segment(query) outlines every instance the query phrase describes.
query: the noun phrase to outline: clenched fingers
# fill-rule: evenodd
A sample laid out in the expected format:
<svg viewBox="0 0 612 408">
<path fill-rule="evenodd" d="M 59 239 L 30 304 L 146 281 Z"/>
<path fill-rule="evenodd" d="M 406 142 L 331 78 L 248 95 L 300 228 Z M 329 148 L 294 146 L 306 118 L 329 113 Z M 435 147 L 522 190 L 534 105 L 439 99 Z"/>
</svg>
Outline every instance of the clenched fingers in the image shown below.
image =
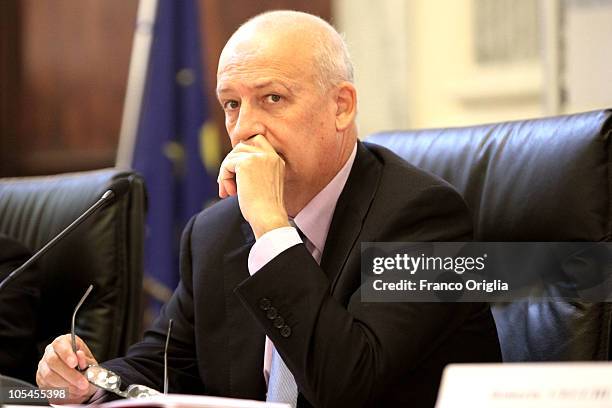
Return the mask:
<svg viewBox="0 0 612 408">
<path fill-rule="evenodd" d="M 44 356 L 40 362 L 37 374 L 37 381 L 40 386 L 63 387 L 72 387 L 76 389 L 88 390 L 89 384 L 85 377 L 75 369 L 77 359 L 73 352 L 71 356 L 63 356 L 67 359 L 75 362 L 74 366 L 68 364 L 57 351 L 53 343 L 46 347 Z"/>
<path fill-rule="evenodd" d="M 49 369 L 48 365 L 43 362 L 42 361 L 37 372 L 36 379 L 37 382 L 40 387 L 67 388 L 71 397 L 80 395 L 86 392 L 87 388 L 81 389 L 71 384 L 67 384 L 64 378 L 58 374 Z"/>
<path fill-rule="evenodd" d="M 258 153 L 239 150 L 232 150 L 225 158 L 221 164 L 218 178 L 219 188 L 219 197 L 224 198 L 230 196 L 235 196 L 237 193 L 237 187 L 235 179 L 236 175 L 236 168 L 240 161 L 246 159 L 249 155 Z"/>
</svg>

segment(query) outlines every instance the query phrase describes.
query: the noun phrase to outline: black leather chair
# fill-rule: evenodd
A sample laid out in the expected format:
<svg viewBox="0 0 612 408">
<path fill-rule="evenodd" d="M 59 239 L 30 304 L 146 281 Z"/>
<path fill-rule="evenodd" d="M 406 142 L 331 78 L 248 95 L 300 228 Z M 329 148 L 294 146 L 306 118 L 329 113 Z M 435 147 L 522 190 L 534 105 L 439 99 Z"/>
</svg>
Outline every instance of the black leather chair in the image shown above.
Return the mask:
<svg viewBox="0 0 612 408">
<path fill-rule="evenodd" d="M 473 213 L 475 237 L 477 241 L 610 241 L 612 237 L 612 169 L 611 164 L 612 110 L 592 112 L 548 118 L 456 128 L 385 132 L 372 135 L 366 140 L 390 148 L 409 162 L 447 180 L 462 193 Z M 520 301 L 495 305 L 493 309 L 505 361 L 574 360 L 610 360 L 612 304 L 557 301 Z"/>
<path fill-rule="evenodd" d="M 95 356 L 101 361 L 123 354 L 129 345 L 138 340 L 141 330 L 142 261 L 145 206 L 145 192 L 142 178 L 136 174 L 115 169 L 101 170 L 52 176 L 0 179 L 0 232 L 16 239 L 34 251 L 38 250 L 98 199 L 114 179 L 129 177 L 130 185 L 128 193 L 98 211 L 39 260 L 41 287 L 41 303 L 37 343 L 40 355 L 46 345 L 56 336 L 69 332 L 72 311 L 90 283 L 94 289 L 80 310 L 76 322 L 76 332 L 87 342 Z"/>
</svg>

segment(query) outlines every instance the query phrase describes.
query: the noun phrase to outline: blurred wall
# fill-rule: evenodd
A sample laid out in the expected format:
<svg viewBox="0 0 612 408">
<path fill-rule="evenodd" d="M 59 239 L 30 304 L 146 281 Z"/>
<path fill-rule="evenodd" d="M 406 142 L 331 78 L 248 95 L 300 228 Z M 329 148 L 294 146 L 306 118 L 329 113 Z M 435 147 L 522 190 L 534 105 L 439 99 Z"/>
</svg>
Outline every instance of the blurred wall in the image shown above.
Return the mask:
<svg viewBox="0 0 612 408">
<path fill-rule="evenodd" d="M 131 0 L 56 0 L 48 1 L 26 0 L 3 0 L 3 7 L 10 8 L 13 24 L 2 27 L 0 35 L 9 39 L 12 55 L 10 59 L 3 59 L 1 63 L 5 68 L 0 79 L 3 88 L 8 85 L 8 91 L 5 96 L 9 104 L 2 107 L 5 113 L 8 108 L 11 114 L 2 116 L 2 149 L 0 159 L 11 164 L 2 168 L 3 175 L 41 174 L 108 166 L 113 161 L 121 113 L 131 45 L 131 33 L 136 11 L 136 1 Z"/>
<path fill-rule="evenodd" d="M 19 58 L 17 44 L 14 37 L 19 30 L 18 21 L 17 6 L 15 2 L 4 1 L 0 1 L 0 175 L 5 174 L 11 169 L 15 167 L 11 150 L 16 143 L 16 134 L 14 130 L 14 118 L 18 110 L 14 100 L 17 93 L 16 88 L 16 79 L 18 75 L 17 65 L 13 62 Z"/>
<path fill-rule="evenodd" d="M 543 96 L 542 59 L 519 56 L 512 60 L 479 62 L 476 50 L 479 36 L 488 35 L 495 41 L 503 40 L 500 36 L 510 37 L 513 33 L 511 26 L 498 33 L 491 33 L 489 27 L 476 23 L 478 0 L 389 0 L 378 2 L 363 0 L 334 0 L 334 17 L 339 29 L 344 32 L 355 62 L 359 99 L 361 136 L 383 129 L 455 126 L 538 116 L 542 114 L 541 101 Z M 513 11 L 517 22 L 525 21 L 525 16 L 516 9 L 521 1 L 527 12 L 531 10 L 534 0 L 485 0 L 484 6 L 492 10 L 485 10 L 485 23 L 496 17 L 501 25 Z M 526 36 L 509 39 L 518 46 L 529 41 L 539 42 L 531 30 Z M 496 3 L 500 11 L 496 14 L 493 8 Z"/>
<path fill-rule="evenodd" d="M 8 164 L 0 167 L 1 175 L 43 174 L 108 166 L 114 159 L 131 45 L 131 34 L 137 6 L 136 0 L 51 0 L 47 1 L 27 0 L 2 0 L 2 13 L 8 24 L 3 24 L 0 33 L 11 55 L 1 60 L 0 83 L 3 90 L 0 161 Z"/>
<path fill-rule="evenodd" d="M 612 107 L 612 0 L 568 0 L 567 4 L 563 34 L 565 54 L 564 64 L 564 94 L 566 98 L 565 110 L 570 112 L 595 109 L 602 107 Z"/>
</svg>

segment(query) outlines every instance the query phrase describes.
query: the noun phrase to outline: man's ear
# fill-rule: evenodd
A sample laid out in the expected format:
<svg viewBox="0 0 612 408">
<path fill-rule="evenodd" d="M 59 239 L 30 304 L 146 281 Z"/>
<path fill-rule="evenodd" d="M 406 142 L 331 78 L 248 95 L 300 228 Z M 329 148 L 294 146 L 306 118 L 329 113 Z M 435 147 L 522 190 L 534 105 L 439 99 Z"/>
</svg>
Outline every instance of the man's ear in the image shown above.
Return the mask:
<svg viewBox="0 0 612 408">
<path fill-rule="evenodd" d="M 356 116 L 357 102 L 356 90 L 353 84 L 349 82 L 343 82 L 337 87 L 336 102 L 337 109 L 336 112 L 336 131 L 344 131 L 352 124 Z"/>
</svg>

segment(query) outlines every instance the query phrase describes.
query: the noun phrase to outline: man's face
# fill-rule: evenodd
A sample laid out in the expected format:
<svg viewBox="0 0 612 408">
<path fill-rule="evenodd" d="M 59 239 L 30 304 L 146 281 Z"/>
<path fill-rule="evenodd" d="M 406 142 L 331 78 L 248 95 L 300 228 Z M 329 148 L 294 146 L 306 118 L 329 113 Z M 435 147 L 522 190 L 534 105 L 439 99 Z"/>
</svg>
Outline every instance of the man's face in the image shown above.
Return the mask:
<svg viewBox="0 0 612 408">
<path fill-rule="evenodd" d="M 228 47 L 222 54 L 217 75 L 217 96 L 225 112 L 225 124 L 233 147 L 257 134 L 263 135 L 285 162 L 285 198 L 298 194 L 306 194 L 311 190 L 317 192 L 330 180 L 338 169 L 337 165 L 341 152 L 341 141 L 336 136 L 334 90 L 323 91 L 317 81 L 310 52 L 302 52 L 299 42 L 283 41 L 267 38 L 259 38 Z"/>
</svg>

